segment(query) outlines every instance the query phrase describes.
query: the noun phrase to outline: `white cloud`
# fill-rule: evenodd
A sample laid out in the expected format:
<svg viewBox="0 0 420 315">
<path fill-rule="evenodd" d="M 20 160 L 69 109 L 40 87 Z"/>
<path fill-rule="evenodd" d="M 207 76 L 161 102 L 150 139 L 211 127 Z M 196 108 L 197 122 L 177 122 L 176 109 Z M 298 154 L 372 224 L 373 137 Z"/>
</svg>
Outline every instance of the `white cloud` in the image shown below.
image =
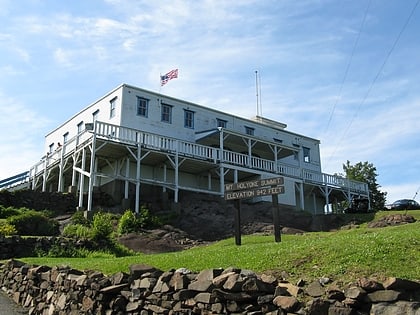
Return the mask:
<svg viewBox="0 0 420 315">
<path fill-rule="evenodd" d="M 39 139 L 43 137 L 43 126 L 47 123 L 47 119 L 41 116 L 26 106 L 20 103 L 14 98 L 5 96 L 0 91 L 0 96 L 6 106 L 0 106 L 0 122 L 4 135 L 0 140 L 0 180 L 27 170 L 41 157 L 43 147 L 39 147 Z"/>
</svg>

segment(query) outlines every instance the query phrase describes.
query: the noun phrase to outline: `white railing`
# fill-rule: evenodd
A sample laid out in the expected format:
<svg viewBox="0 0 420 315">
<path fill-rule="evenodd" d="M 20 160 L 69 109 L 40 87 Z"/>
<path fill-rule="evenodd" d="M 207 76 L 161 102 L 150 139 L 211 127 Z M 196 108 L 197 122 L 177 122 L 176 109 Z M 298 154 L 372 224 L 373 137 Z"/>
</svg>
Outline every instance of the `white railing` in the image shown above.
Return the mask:
<svg viewBox="0 0 420 315">
<path fill-rule="evenodd" d="M 306 182 L 331 186 L 364 193 L 368 193 L 368 189 L 366 184 L 361 182 L 353 181 L 337 175 L 331 175 L 304 169 L 298 167 L 285 164 L 277 163 L 271 160 L 264 159 L 244 154 L 203 145 L 151 133 L 145 132 L 130 128 L 122 127 L 97 121 L 94 127 L 97 137 L 123 143 L 140 145 L 144 148 L 192 157 L 193 158 L 210 160 L 216 163 L 225 163 L 259 170 L 304 180 Z M 30 173 L 31 177 L 38 174 L 47 167 L 59 161 L 61 157 L 76 150 L 78 146 L 88 140 L 92 137 L 92 133 L 87 130 L 70 140 L 57 150 L 47 155 L 31 168 Z"/>
</svg>

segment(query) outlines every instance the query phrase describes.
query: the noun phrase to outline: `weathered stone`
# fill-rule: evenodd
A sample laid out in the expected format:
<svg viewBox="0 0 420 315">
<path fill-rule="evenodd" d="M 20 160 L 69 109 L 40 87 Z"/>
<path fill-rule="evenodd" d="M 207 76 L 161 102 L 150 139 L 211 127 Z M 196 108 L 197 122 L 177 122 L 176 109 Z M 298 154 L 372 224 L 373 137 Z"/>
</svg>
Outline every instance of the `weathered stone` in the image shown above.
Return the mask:
<svg viewBox="0 0 420 315">
<path fill-rule="evenodd" d="M 276 277 L 272 275 L 262 274 L 260 277 L 261 281 L 262 281 L 269 284 L 276 285 L 277 285 L 278 281 Z"/>
<path fill-rule="evenodd" d="M 389 303 L 378 303 L 373 305 L 370 311 L 370 315 L 416 315 L 420 314 L 420 302 L 399 301 L 393 304 Z"/>
<path fill-rule="evenodd" d="M 151 289 L 156 285 L 157 279 L 155 278 L 142 278 L 140 281 L 139 288 L 144 289 Z"/>
<path fill-rule="evenodd" d="M 200 292 L 202 293 L 198 293 L 194 298 L 194 300 L 198 303 L 203 303 L 207 304 L 214 303 L 215 299 L 215 298 L 211 293 L 207 292 Z"/>
<path fill-rule="evenodd" d="M 107 294 L 120 292 L 123 289 L 128 287 L 128 283 L 124 283 L 122 284 L 117 285 L 113 285 L 106 287 L 105 287 L 100 290 L 100 292 L 107 293 Z"/>
<path fill-rule="evenodd" d="M 330 288 L 327 292 L 327 298 L 332 300 L 343 301 L 345 298 L 344 292 L 341 291 L 336 289 L 330 290 Z"/>
<path fill-rule="evenodd" d="M 183 301 L 194 297 L 197 293 L 197 292 L 193 290 L 183 289 L 174 293 L 173 298 L 178 301 Z"/>
<path fill-rule="evenodd" d="M 192 282 L 188 285 L 188 289 L 197 291 L 201 292 L 205 292 L 210 290 L 213 286 L 213 284 L 212 280 L 208 280 L 206 279 L 204 280 L 197 280 Z"/>
<path fill-rule="evenodd" d="M 420 282 L 403 279 L 392 277 L 384 281 L 383 285 L 385 289 L 392 290 L 420 290 Z"/>
<path fill-rule="evenodd" d="M 239 274 L 233 274 L 228 277 L 223 285 L 223 289 L 237 292 L 241 291 L 244 280 Z"/>
<path fill-rule="evenodd" d="M 266 304 L 271 303 L 272 303 L 274 296 L 271 294 L 265 294 L 267 295 L 262 295 L 258 296 L 257 301 L 258 305 Z"/>
<path fill-rule="evenodd" d="M 327 301 L 323 299 L 320 298 L 316 298 L 311 301 L 308 302 L 307 307 L 308 314 L 313 315 L 321 315 L 328 314 L 329 306 L 330 308 L 330 303 Z"/>
<path fill-rule="evenodd" d="M 401 294 L 399 291 L 391 290 L 380 290 L 368 294 L 367 296 L 367 300 L 371 302 L 377 303 L 378 302 L 392 302 L 398 300 Z"/>
<path fill-rule="evenodd" d="M 222 314 L 224 311 L 224 305 L 221 303 L 214 303 L 213 305 L 212 303 L 211 310 L 212 312 L 218 314 Z"/>
<path fill-rule="evenodd" d="M 319 297 L 325 294 L 325 288 L 318 282 L 320 281 L 315 281 L 311 283 L 310 283 L 306 289 L 306 293 L 311 296 L 314 297 Z"/>
<path fill-rule="evenodd" d="M 123 272 L 118 272 L 114 274 L 113 274 L 110 280 L 113 285 L 118 285 L 123 283 L 127 283 L 129 275 Z"/>
<path fill-rule="evenodd" d="M 344 292 L 346 298 L 354 299 L 358 300 L 362 300 L 365 296 L 366 295 L 366 291 L 359 287 L 348 287 Z"/>
<path fill-rule="evenodd" d="M 232 300 L 230 300 L 226 302 L 226 310 L 231 313 L 241 312 L 241 309 L 236 301 Z"/>
<path fill-rule="evenodd" d="M 367 292 L 372 292 L 378 290 L 383 290 L 384 288 L 384 286 L 380 283 L 374 280 L 366 278 L 363 277 L 358 280 L 358 286 L 365 290 Z"/>
<path fill-rule="evenodd" d="M 94 302 L 90 297 L 84 296 L 82 300 L 82 310 L 85 311 L 89 311 L 93 310 L 94 304 Z"/>
<path fill-rule="evenodd" d="M 166 309 L 157 305 L 146 305 L 148 306 L 144 306 L 144 308 L 151 311 L 155 314 L 168 314 L 169 312 L 170 311 Z"/>
<path fill-rule="evenodd" d="M 189 279 L 186 275 L 186 274 L 181 273 L 178 272 L 174 273 L 169 283 L 171 287 L 173 287 L 175 291 L 176 291 L 187 288 L 189 283 Z"/>
<path fill-rule="evenodd" d="M 212 293 L 215 297 L 220 299 L 224 301 L 228 300 L 242 302 L 247 302 L 256 301 L 258 295 L 242 292 L 232 292 L 219 289 L 214 289 Z"/>
<path fill-rule="evenodd" d="M 57 306 L 60 310 L 64 310 L 67 302 L 67 295 L 64 293 L 62 293 L 59 298 L 57 302 Z"/>
<path fill-rule="evenodd" d="M 155 267 L 147 265 L 141 264 L 134 264 L 129 266 L 130 276 L 129 282 L 133 281 L 134 279 L 138 279 L 142 276 L 141 275 L 147 272 L 155 272 L 159 270 L 155 268 Z"/>
<path fill-rule="evenodd" d="M 333 315 L 350 315 L 355 314 L 353 308 L 346 306 L 339 306 L 333 305 L 329 307 L 328 311 L 329 312 L 324 314 Z"/>
<path fill-rule="evenodd" d="M 295 297 L 291 296 L 278 296 L 273 299 L 273 304 L 288 312 L 292 312 L 299 306 L 299 302 Z"/>
<path fill-rule="evenodd" d="M 220 275 L 214 278 L 212 282 L 217 287 L 222 287 L 225 282 L 231 275 L 235 275 L 235 272 L 231 271 L 233 272 L 228 272 L 226 273 L 224 272 Z"/>
<path fill-rule="evenodd" d="M 275 295 L 286 295 L 280 293 L 285 291 L 282 290 L 286 289 L 289 295 L 297 297 L 303 290 L 303 289 L 290 283 L 286 282 L 279 282 L 276 288 Z"/>
</svg>

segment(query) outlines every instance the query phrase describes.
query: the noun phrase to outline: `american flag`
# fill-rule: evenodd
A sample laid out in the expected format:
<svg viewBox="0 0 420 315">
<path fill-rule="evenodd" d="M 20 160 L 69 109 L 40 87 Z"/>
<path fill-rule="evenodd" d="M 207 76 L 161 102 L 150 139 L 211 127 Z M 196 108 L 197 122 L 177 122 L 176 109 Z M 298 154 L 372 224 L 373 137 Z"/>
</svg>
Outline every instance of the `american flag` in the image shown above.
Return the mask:
<svg viewBox="0 0 420 315">
<path fill-rule="evenodd" d="M 169 80 L 176 78 L 178 78 L 178 69 L 175 69 L 170 71 L 164 75 L 161 75 L 160 78 L 161 86 L 165 85 Z"/>
</svg>

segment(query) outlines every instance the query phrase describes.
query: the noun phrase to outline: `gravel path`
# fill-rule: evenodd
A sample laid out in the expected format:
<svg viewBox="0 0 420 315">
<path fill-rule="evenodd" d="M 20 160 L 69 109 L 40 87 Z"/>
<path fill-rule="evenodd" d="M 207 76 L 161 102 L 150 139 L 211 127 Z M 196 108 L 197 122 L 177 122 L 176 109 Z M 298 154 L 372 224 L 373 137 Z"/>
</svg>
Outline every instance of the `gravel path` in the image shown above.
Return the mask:
<svg viewBox="0 0 420 315">
<path fill-rule="evenodd" d="M 3 292 L 0 289 L 0 314 L 3 315 L 17 315 L 28 314 L 28 311 L 23 308 L 19 306 L 12 300 Z"/>
</svg>

